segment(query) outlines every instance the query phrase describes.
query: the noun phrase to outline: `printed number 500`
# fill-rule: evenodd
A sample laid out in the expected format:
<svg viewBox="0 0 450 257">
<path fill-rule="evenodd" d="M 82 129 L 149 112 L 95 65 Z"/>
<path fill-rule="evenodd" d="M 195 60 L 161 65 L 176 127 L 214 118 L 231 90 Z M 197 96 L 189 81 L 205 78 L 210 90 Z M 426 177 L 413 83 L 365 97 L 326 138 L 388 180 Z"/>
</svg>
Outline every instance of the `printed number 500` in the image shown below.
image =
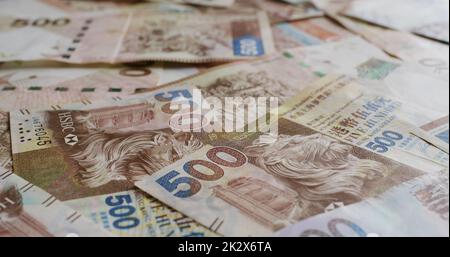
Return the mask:
<svg viewBox="0 0 450 257">
<path fill-rule="evenodd" d="M 243 166 L 247 161 L 247 157 L 242 153 L 234 149 L 227 147 L 216 147 L 209 150 L 206 155 L 209 160 L 194 160 L 186 162 L 183 166 L 183 170 L 190 176 L 183 176 L 179 177 L 181 174 L 173 169 L 162 177 L 155 181 L 169 192 L 172 193 L 177 190 L 179 190 L 173 195 L 180 198 L 187 198 L 192 196 L 199 192 L 202 186 L 199 180 L 208 181 L 214 181 L 218 180 L 224 176 L 224 171 L 221 166 L 226 167 L 235 168 Z M 224 159 L 218 154 L 230 156 L 235 160 L 230 161 Z M 196 167 L 200 166 L 210 171 L 206 174 Z"/>
<path fill-rule="evenodd" d="M 140 221 L 136 217 L 132 217 L 136 210 L 134 206 L 132 206 L 132 199 L 130 195 L 118 195 L 114 196 L 110 196 L 105 199 L 105 203 L 112 208 L 108 212 L 112 217 L 117 218 L 113 223 L 114 228 L 122 230 L 130 229 L 135 227 L 139 225 Z"/>
<path fill-rule="evenodd" d="M 396 145 L 396 141 L 401 141 L 404 137 L 400 134 L 396 132 L 390 131 L 386 131 L 382 133 L 382 137 L 376 137 L 373 142 L 369 142 L 366 146 L 368 148 L 379 153 L 384 153 L 388 151 L 390 147 L 392 147 Z"/>
</svg>

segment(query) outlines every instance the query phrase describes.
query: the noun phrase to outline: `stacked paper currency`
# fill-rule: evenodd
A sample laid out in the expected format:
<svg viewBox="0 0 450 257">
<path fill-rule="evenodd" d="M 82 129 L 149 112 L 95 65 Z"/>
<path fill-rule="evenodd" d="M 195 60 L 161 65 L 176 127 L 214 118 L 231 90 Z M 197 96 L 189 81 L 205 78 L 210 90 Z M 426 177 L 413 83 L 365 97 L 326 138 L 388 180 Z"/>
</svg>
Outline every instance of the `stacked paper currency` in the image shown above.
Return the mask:
<svg viewBox="0 0 450 257">
<path fill-rule="evenodd" d="M 65 1 L 61 0 L 0 0 L 0 236 L 135 236 L 139 237 L 298 236 L 368 237 L 373 236 L 449 236 L 449 20 L 447 0 L 356 1 L 348 0 L 282 0 Z"/>
</svg>

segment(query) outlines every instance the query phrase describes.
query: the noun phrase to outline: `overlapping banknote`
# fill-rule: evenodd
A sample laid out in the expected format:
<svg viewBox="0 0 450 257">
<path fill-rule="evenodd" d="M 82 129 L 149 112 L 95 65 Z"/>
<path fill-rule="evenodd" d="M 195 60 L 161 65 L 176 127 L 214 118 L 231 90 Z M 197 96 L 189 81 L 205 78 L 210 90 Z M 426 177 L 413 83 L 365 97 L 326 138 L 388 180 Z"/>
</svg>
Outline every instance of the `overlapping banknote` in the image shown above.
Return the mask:
<svg viewBox="0 0 450 257">
<path fill-rule="evenodd" d="M 444 45 L 429 39 L 425 38 L 406 32 L 379 27 L 344 16 L 339 14 L 339 11 L 343 9 L 346 5 L 338 2 L 333 5 L 326 5 L 327 14 L 333 19 L 351 31 L 360 35 L 389 54 L 407 62 L 413 62 L 434 73 L 443 76 L 448 80 L 449 68 L 448 45 Z"/>
<path fill-rule="evenodd" d="M 69 200 L 47 189 L 50 184 L 46 186 L 33 178 L 26 180 L 19 176 L 17 172 L 12 170 L 8 114 L 0 111 L 0 173 L 1 198 L 0 210 L 1 217 L 0 221 L 1 236 L 120 236 L 184 236 L 188 237 L 209 236 L 217 236 L 213 232 L 199 225 L 191 219 L 163 204 L 154 198 L 136 189 L 131 185 L 123 185 L 112 191 L 90 195 L 88 188 L 78 188 L 81 194 L 87 194 L 86 197 L 79 197 Z M 54 177 L 56 184 L 61 179 Z M 48 184 L 53 182 L 46 178 Z M 23 218 L 21 212 L 25 213 Z M 43 186 L 44 190 L 38 187 Z M 64 203 L 59 202 L 64 199 Z"/>
<path fill-rule="evenodd" d="M 289 0 L 159 0 L 134 1 L 0 0 L 0 236 L 99 236 L 156 237 L 279 236 L 310 237 L 449 236 L 449 231 L 449 100 L 448 15 L 443 10 L 449 1 Z"/>
</svg>

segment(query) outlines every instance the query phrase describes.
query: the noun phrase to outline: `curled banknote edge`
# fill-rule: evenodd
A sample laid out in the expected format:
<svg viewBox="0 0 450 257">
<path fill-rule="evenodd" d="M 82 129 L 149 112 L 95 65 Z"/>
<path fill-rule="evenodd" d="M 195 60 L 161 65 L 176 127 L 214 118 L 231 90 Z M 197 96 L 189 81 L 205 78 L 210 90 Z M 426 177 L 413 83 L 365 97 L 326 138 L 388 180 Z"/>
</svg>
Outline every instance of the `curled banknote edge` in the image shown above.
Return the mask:
<svg viewBox="0 0 450 257">
<path fill-rule="evenodd" d="M 53 195 L 57 199 L 62 201 L 115 235 L 124 236 L 217 236 L 217 234 L 200 225 L 181 213 L 175 211 L 148 195 L 136 189 L 132 183 L 133 179 L 114 175 L 110 180 L 99 177 L 93 180 L 84 175 L 74 176 L 77 171 L 70 168 L 76 168 L 68 162 L 66 167 L 58 166 L 37 167 L 36 171 L 42 174 L 42 177 L 30 176 L 28 172 L 22 173 L 21 165 L 15 165 L 15 173 L 31 181 Z M 87 101 L 65 105 L 55 105 L 51 108 L 79 110 L 81 115 L 92 108 L 102 114 L 107 114 L 102 111 L 110 112 L 113 123 L 115 114 L 122 114 L 127 117 L 128 111 L 123 112 L 115 110 L 112 105 L 117 104 L 116 108 L 120 108 L 126 98 L 114 97 L 104 101 L 93 102 Z M 26 142 L 31 146 L 42 147 L 42 143 L 29 139 L 34 138 L 39 141 L 40 139 L 53 146 L 53 143 L 46 139 L 49 134 L 43 135 L 44 130 L 34 126 L 38 126 L 35 119 L 19 122 L 24 126 L 32 125 L 32 127 L 17 128 L 13 125 L 13 134 L 18 133 L 20 143 Z M 132 107 L 129 111 L 137 111 L 141 108 L 147 112 L 143 120 L 134 122 L 153 121 L 166 118 L 169 114 L 161 115 L 151 110 L 155 107 L 148 96 L 130 101 Z M 82 139 L 80 134 L 73 132 L 64 137 L 64 145 L 77 147 L 77 142 Z M 127 125 L 136 126 L 137 124 L 127 118 L 124 121 Z M 154 126 L 167 126 L 162 122 L 156 122 Z M 72 158 L 70 152 L 60 152 L 60 154 L 69 154 L 67 157 Z M 154 132 L 155 139 L 159 137 L 158 132 Z M 61 159 L 54 159 L 49 162 L 57 161 L 64 161 Z M 154 159 L 154 168 L 161 164 L 156 163 Z M 44 160 L 39 156 L 36 160 Z M 55 150 L 59 147 L 49 147 Z M 160 156 L 162 162 L 165 156 Z"/>
</svg>

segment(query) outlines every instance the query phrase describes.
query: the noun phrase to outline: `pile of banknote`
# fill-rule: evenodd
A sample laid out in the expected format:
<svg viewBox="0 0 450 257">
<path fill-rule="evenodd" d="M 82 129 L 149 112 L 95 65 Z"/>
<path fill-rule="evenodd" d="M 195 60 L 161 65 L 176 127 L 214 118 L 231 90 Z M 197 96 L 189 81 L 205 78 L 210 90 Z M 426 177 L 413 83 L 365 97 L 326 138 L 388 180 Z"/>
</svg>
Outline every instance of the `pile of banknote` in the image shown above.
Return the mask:
<svg viewBox="0 0 450 257">
<path fill-rule="evenodd" d="M 449 0 L 146 0 L 87 1 L 83 0 L 0 0 L 0 236 L 133 236 L 142 237 L 313 236 L 326 237 L 449 236 Z"/>
</svg>

